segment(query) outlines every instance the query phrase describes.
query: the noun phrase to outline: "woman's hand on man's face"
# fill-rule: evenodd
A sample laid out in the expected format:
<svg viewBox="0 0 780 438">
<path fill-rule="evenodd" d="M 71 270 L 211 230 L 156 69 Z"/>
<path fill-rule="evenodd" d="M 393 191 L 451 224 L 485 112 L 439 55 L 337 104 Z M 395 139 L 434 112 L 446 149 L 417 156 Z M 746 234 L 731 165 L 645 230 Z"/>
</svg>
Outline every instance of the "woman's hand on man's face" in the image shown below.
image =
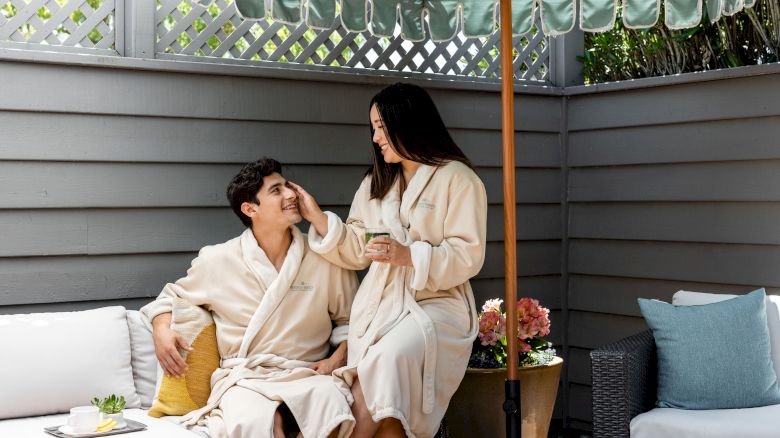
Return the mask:
<svg viewBox="0 0 780 438">
<path fill-rule="evenodd" d="M 298 197 L 298 204 L 299 210 L 304 219 L 310 222 L 319 214 L 323 214 L 317 202 L 312 195 L 311 195 L 299 185 L 291 181 L 288 181 L 289 186 L 295 191 Z"/>
<path fill-rule="evenodd" d="M 299 185 L 291 181 L 288 181 L 289 186 L 295 191 L 298 197 L 298 205 L 299 211 L 303 218 L 311 223 L 320 235 L 325 236 L 328 231 L 328 219 L 324 212 L 322 211 L 314 197 Z"/>
</svg>

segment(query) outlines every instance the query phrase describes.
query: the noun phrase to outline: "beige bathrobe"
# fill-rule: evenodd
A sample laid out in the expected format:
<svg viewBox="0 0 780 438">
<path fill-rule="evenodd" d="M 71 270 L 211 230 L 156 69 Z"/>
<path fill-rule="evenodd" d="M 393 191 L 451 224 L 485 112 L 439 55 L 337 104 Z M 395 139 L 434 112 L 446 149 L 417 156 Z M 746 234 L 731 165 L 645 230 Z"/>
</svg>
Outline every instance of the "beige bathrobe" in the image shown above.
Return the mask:
<svg viewBox="0 0 780 438">
<path fill-rule="evenodd" d="M 356 193 L 346 225 L 333 213 L 328 212 L 328 233 L 322 237 L 311 227 L 309 237 L 310 247 L 332 262 L 349 269 L 370 268 L 357 293 L 350 320 L 348 366 L 333 373 L 350 385 L 359 376 L 368 407 L 375 421 L 388 417 L 399 418 L 409 436 L 432 437 L 436 432 L 450 400 L 464 376 L 473 341 L 478 328 L 472 291 L 468 281 L 479 272 L 484 261 L 487 205 L 484 185 L 472 170 L 460 162 L 452 162 L 440 167 L 421 166 L 411 180 L 401 200 L 398 181 L 382 200 L 370 200 L 370 178 L 365 179 Z M 365 227 L 388 227 L 395 239 L 411 247 L 413 267 L 401 267 L 371 261 L 363 255 Z"/>
<path fill-rule="evenodd" d="M 184 278 L 166 285 L 157 299 L 140 310 L 150 322 L 157 315 L 171 311 L 173 298 L 178 297 L 209 310 L 215 320 L 221 364 L 211 378 L 212 391 L 207 406 L 182 418 L 185 425 L 207 424 L 212 438 L 242 434 L 246 436 L 271 437 L 275 409 L 282 402 L 287 403 L 306 438 L 325 437 L 334 429 L 339 429 L 338 437 L 349 436 L 355 423 L 350 411 L 351 395 L 348 387 L 331 376 L 321 376 L 307 366 L 328 356 L 330 341 L 334 346 L 346 340 L 351 305 L 357 286 L 355 274 L 331 264 L 308 248 L 306 236 L 292 226 L 293 240 L 279 273 L 258 245 L 250 229 L 230 241 L 202 249 Z M 229 405 L 246 412 L 226 412 L 223 397 L 231 393 Z M 250 400 L 258 401 L 253 405 L 245 405 Z M 237 386 L 251 391 L 235 390 Z"/>
</svg>

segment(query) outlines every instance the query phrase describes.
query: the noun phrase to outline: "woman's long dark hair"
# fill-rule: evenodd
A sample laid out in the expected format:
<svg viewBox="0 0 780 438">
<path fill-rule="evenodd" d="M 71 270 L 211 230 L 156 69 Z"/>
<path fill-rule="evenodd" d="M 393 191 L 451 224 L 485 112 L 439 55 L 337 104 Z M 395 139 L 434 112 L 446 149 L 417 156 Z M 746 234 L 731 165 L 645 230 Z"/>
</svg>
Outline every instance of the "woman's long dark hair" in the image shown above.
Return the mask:
<svg viewBox="0 0 780 438">
<path fill-rule="evenodd" d="M 398 155 L 405 159 L 432 166 L 439 166 L 451 161 L 459 161 L 472 168 L 471 162 L 453 140 L 445 126 L 433 101 L 427 92 L 419 86 L 402 83 L 396 83 L 385 88 L 372 98 L 369 108 L 376 106 L 387 136 Z M 386 163 L 381 154 L 379 145 L 373 142 L 374 130 L 373 125 L 369 119 L 372 142 L 374 149 L 373 165 L 365 175 L 371 175 L 371 199 L 382 199 L 391 188 L 396 178 L 400 177 L 401 167 L 399 163 Z"/>
</svg>

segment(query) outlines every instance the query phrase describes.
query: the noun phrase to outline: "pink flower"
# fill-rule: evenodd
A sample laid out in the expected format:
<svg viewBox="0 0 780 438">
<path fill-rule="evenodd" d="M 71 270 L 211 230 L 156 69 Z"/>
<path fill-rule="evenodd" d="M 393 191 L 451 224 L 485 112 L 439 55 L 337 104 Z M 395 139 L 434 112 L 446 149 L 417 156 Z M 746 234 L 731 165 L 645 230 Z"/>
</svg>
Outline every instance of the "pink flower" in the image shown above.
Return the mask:
<svg viewBox="0 0 780 438">
<path fill-rule="evenodd" d="M 499 341 L 499 337 L 496 333 L 491 331 L 487 333 L 480 333 L 478 334 L 480 341 L 481 345 L 486 346 L 494 346 Z"/>
<path fill-rule="evenodd" d="M 540 306 L 538 300 L 527 298 L 522 298 L 516 303 L 518 322 L 518 338 L 521 340 L 529 339 L 538 336 L 544 336 L 548 335 L 550 330 L 549 313 L 549 309 Z"/>
<path fill-rule="evenodd" d="M 530 351 L 531 351 L 532 348 L 531 345 L 525 342 L 519 342 L 518 347 L 519 352 L 522 353 L 526 353 Z"/>
<path fill-rule="evenodd" d="M 480 343 L 484 346 L 493 346 L 505 335 L 505 316 L 501 313 L 500 308 L 502 300 L 498 299 L 494 300 L 488 300 L 483 307 L 483 311 L 479 317 L 479 335 Z"/>
<path fill-rule="evenodd" d="M 492 300 L 487 300 L 484 304 L 482 308 L 483 313 L 484 312 L 491 312 L 501 313 L 501 305 L 504 301 L 500 299 L 494 299 Z"/>
<path fill-rule="evenodd" d="M 498 324 L 500 320 L 500 316 L 497 312 L 489 312 L 483 313 L 480 319 L 480 332 L 485 332 L 494 330 Z"/>
</svg>

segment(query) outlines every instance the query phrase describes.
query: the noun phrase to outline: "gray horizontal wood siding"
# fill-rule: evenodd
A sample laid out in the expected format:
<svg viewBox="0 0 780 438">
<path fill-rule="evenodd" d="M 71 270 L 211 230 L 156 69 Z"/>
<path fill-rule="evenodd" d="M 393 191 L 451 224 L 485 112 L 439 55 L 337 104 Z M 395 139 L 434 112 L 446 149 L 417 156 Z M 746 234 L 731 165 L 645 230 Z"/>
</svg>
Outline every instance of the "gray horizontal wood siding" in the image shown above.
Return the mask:
<svg viewBox="0 0 780 438">
<path fill-rule="evenodd" d="M 137 309 L 157 294 L 164 283 L 182 276 L 200 247 L 229 239 L 242 230 L 223 197 L 227 180 L 246 162 L 267 154 L 285 163 L 285 176 L 307 186 L 325 207 L 344 217 L 369 160 L 367 106 L 371 95 L 395 79 L 329 80 L 329 74 L 254 76 L 204 65 L 203 72 L 167 67 L 71 65 L 2 61 L 0 70 L 5 86 L 0 101 L 0 314 L 83 309 L 118 304 Z M 565 415 L 572 425 L 587 427 L 591 419 L 589 350 L 646 328 L 636 303 L 638 296 L 668 300 L 677 289 L 739 294 L 763 286 L 771 293 L 780 293 L 780 220 L 780 102 L 772 91 L 780 88 L 780 73 L 757 71 L 756 75 L 725 75 L 709 79 L 561 91 L 522 90 L 516 94 L 518 295 L 536 297 L 553 310 L 553 340 L 566 357 L 566 372 L 555 415 Z M 504 294 L 503 231 L 499 93 L 484 87 L 450 86 L 431 81 L 427 85 L 456 141 L 473 161 L 488 193 L 488 243 L 485 266 L 472 283 L 478 304 Z M 39 83 L 57 83 L 56 87 L 40 88 Z"/>
<path fill-rule="evenodd" d="M 316 80 L 293 80 L 280 77 L 253 77 L 185 72 L 0 61 L 0 76 L 4 85 L 0 104 L 0 313 L 78 310 L 116 304 L 138 309 L 157 295 L 165 283 L 183 276 L 200 247 L 230 239 L 243 230 L 225 201 L 225 185 L 244 163 L 265 155 L 285 163 L 284 175 L 308 188 L 323 206 L 346 218 L 352 197 L 371 159 L 367 116 L 370 97 L 394 78 L 380 78 L 370 81 L 329 81 L 325 72 Z M 553 94 L 521 94 L 517 95 L 516 131 L 518 231 L 518 286 L 520 295 L 536 297 L 553 310 L 553 317 L 559 323 L 565 292 L 561 281 L 562 197 L 561 99 Z M 478 88 L 427 85 L 453 137 L 473 162 L 488 192 L 488 244 L 485 267 L 472 282 L 477 304 L 504 295 L 503 198 L 499 92 Z M 558 345 L 564 343 L 565 325 L 554 325 L 551 339 Z"/>
<path fill-rule="evenodd" d="M 243 228 L 227 205 L 224 187 L 241 165 L 266 154 L 285 163 L 285 176 L 307 187 L 325 207 L 345 218 L 353 195 L 371 159 L 367 116 L 370 97 L 394 78 L 379 78 L 369 81 L 330 81 L 326 72 L 311 80 L 219 74 L 128 68 L 4 61 L 0 65 L 4 87 L 0 102 L 0 237 L 0 313 L 85 309 L 114 303 L 137 308 L 157 295 L 165 283 L 181 277 L 201 246 L 222 242 L 240 233 Z M 565 294 L 561 282 L 562 196 L 561 99 L 554 93 L 519 93 L 516 131 L 518 234 L 518 286 L 522 295 L 537 297 L 559 318 Z M 499 92 L 479 87 L 451 87 L 425 83 L 455 139 L 472 160 L 488 192 L 488 245 L 484 268 L 472 282 L 477 302 L 504 295 L 503 198 Z M 553 340 L 561 345 L 566 331 L 563 324 L 554 326 Z M 38 87 L 40 83 L 57 84 L 53 87 Z"/>
<path fill-rule="evenodd" d="M 722 293 L 742 293 L 765 286 L 770 294 L 780 291 L 780 229 L 777 224 L 780 211 L 780 104 L 774 92 L 780 85 L 780 74 L 767 75 L 600 92 L 574 94 L 568 97 L 567 149 L 568 193 L 568 337 L 569 419 L 587 424 L 591 420 L 589 350 L 647 328 L 635 300 L 640 297 L 668 300 L 678 289 Z"/>
</svg>

